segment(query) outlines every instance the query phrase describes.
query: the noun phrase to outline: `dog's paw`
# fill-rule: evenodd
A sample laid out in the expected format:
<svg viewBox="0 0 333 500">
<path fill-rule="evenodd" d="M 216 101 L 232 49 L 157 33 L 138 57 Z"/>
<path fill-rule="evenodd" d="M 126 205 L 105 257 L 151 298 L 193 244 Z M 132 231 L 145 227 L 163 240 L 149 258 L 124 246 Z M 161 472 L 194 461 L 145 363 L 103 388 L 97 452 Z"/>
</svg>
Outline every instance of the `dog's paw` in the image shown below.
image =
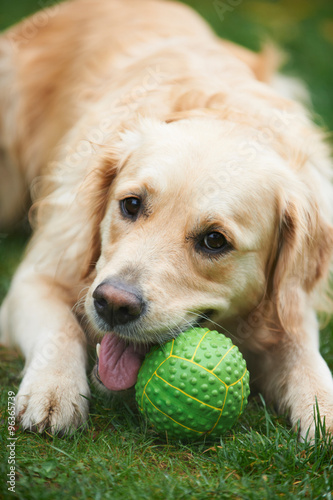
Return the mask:
<svg viewBox="0 0 333 500">
<path fill-rule="evenodd" d="M 37 432 L 47 431 L 53 434 L 64 434 L 71 433 L 86 422 L 88 414 L 88 400 L 90 393 L 86 377 L 71 376 L 67 374 L 52 373 L 48 371 L 44 377 L 29 374 L 29 372 L 25 375 L 16 398 L 16 410 L 17 422 L 26 430 L 31 430 Z"/>
<path fill-rule="evenodd" d="M 329 436 L 333 436 L 333 407 L 327 407 L 326 405 L 325 411 L 322 407 L 318 415 L 318 409 L 314 407 L 311 415 L 310 411 L 307 418 L 302 418 L 295 426 L 299 431 L 300 440 L 309 442 L 314 444 L 316 437 L 320 438 L 324 438 Z"/>
</svg>

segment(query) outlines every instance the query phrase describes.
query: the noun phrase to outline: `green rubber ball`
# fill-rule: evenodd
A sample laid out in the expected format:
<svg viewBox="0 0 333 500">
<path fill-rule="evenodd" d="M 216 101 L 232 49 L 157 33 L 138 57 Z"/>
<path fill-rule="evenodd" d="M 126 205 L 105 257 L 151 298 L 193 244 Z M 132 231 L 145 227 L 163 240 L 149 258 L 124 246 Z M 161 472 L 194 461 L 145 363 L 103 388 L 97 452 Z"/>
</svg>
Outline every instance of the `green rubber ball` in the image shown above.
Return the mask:
<svg viewBox="0 0 333 500">
<path fill-rule="evenodd" d="M 249 374 L 243 356 L 230 339 L 219 333 L 202 328 L 193 328 L 161 346 L 155 346 L 147 355 L 139 372 L 136 387 L 136 399 L 140 410 L 154 427 L 156 431 L 171 438 L 186 439 L 195 439 L 205 435 L 216 438 L 232 427 L 245 408 L 249 392 Z"/>
</svg>

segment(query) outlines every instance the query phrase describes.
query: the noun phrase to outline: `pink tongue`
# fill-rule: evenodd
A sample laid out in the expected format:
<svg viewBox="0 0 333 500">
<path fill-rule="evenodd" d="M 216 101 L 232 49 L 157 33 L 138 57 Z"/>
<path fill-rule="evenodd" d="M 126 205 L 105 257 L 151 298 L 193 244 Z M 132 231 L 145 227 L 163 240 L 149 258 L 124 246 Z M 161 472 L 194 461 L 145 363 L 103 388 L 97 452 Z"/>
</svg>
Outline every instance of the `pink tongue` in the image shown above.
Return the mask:
<svg viewBox="0 0 333 500">
<path fill-rule="evenodd" d="M 137 376 L 145 355 L 148 349 L 141 347 L 135 347 L 130 344 L 126 344 L 126 342 L 115 335 L 111 334 L 106 334 L 102 340 L 100 349 L 98 367 L 99 376 L 102 382 L 109 390 L 116 391 L 126 390 L 135 385 L 137 380 Z"/>
</svg>

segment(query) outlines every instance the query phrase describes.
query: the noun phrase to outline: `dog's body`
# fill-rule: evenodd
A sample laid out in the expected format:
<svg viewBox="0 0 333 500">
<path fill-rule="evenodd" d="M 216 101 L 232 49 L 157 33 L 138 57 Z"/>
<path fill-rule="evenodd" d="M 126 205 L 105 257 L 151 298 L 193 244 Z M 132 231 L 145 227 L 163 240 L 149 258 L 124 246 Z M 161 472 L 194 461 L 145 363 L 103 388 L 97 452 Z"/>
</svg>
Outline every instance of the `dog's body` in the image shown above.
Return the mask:
<svg viewBox="0 0 333 500">
<path fill-rule="evenodd" d="M 17 396 L 17 412 L 23 427 L 66 431 L 77 427 L 87 418 L 86 331 L 96 339 L 107 331 L 100 348 L 99 377 L 110 390 L 119 391 L 132 387 L 146 346 L 165 341 L 201 321 L 229 335 L 246 356 L 253 383 L 282 410 L 288 408 L 293 425 L 300 421 L 301 435 L 314 435 L 314 406 L 316 398 L 327 428 L 333 430 L 333 380 L 318 348 L 318 327 L 315 310 L 323 304 L 333 242 L 331 164 L 322 139 L 299 105 L 281 96 L 263 81 L 271 78 L 271 59 L 219 40 L 196 14 L 183 5 L 151 0 L 75 0 L 46 11 L 46 22 L 30 37 L 25 36 L 24 23 L 5 33 L 0 42 L 0 176 L 0 221 L 2 228 L 10 227 L 21 214 L 29 195 L 35 201 L 32 217 L 35 228 L 30 245 L 1 309 L 2 341 L 19 345 L 27 359 L 23 380 Z"/>
</svg>

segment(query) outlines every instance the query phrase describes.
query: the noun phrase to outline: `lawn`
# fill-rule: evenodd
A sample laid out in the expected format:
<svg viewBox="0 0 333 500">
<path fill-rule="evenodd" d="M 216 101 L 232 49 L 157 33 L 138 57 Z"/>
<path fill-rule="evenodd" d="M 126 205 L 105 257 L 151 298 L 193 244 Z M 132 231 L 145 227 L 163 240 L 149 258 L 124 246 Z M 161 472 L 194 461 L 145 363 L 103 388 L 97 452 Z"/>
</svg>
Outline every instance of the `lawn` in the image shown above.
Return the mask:
<svg viewBox="0 0 333 500">
<path fill-rule="evenodd" d="M 68 439 L 22 432 L 18 427 L 15 431 L 16 493 L 8 492 L 9 457 L 8 404 L 10 391 L 17 392 L 24 361 L 16 351 L 0 348 L 1 411 L 0 452 L 0 498 L 41 499 L 75 498 L 92 499 L 159 499 L 273 499 L 283 497 L 289 499 L 331 499 L 333 492 L 333 464 L 332 449 L 318 438 L 313 445 L 298 442 L 295 432 L 289 427 L 287 417 L 277 417 L 259 396 L 251 400 L 243 415 L 233 429 L 219 440 L 193 443 L 168 442 L 161 438 L 140 419 L 136 409 L 115 401 L 107 401 L 92 388 L 91 406 L 88 427 Z M 333 79 L 333 2 L 324 0 L 224 0 L 188 0 L 200 12 L 220 35 L 257 50 L 264 39 L 273 39 L 289 54 L 283 70 L 288 74 L 301 76 L 311 91 L 315 121 L 328 131 L 333 129 L 333 95 L 331 90 Z M 28 237 L 29 232 L 26 222 L 11 234 L 0 234 L 0 301 L 3 299 Z M 40 0 L 18 0 L 1 4 L 0 29 L 4 28 L 51 2 Z M 333 327 L 329 324 L 322 333 L 321 351 L 333 371 Z"/>
</svg>

